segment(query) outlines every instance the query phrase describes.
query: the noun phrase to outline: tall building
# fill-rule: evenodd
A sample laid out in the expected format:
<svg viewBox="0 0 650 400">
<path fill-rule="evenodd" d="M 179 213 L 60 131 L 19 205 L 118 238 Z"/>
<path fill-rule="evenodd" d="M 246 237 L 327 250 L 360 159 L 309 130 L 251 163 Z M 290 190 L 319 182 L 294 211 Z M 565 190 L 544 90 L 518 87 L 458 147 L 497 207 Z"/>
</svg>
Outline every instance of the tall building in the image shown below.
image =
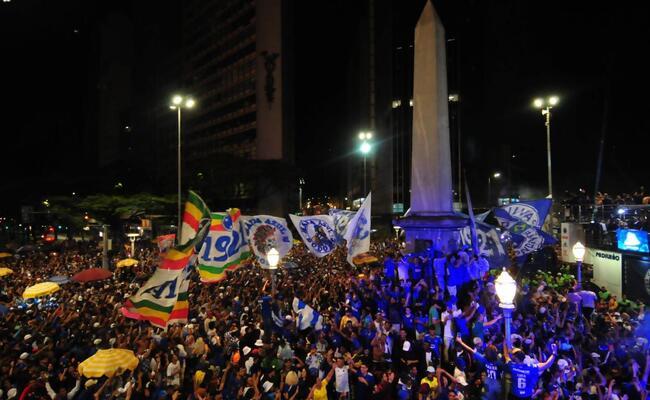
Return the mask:
<svg viewBox="0 0 650 400">
<path fill-rule="evenodd" d="M 183 177 L 188 186 L 199 189 L 218 207 L 236 206 L 262 212 L 287 213 L 290 189 L 293 158 L 293 98 L 291 76 L 291 11 L 286 0 L 194 0 L 183 3 L 182 26 L 182 77 L 185 93 L 196 99 L 196 108 L 183 112 Z"/>
</svg>

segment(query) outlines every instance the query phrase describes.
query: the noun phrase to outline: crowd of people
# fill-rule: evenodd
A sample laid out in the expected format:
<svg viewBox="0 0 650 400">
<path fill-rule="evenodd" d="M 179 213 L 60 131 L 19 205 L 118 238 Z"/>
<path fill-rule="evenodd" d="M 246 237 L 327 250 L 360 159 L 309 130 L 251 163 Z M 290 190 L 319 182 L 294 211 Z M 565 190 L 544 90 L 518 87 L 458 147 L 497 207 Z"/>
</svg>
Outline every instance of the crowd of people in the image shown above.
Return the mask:
<svg viewBox="0 0 650 400">
<path fill-rule="evenodd" d="M 569 272 L 554 277 L 542 271 L 518 279 L 519 288 L 512 317 L 510 338 L 505 338 L 505 325 L 493 281 L 500 271 L 467 250 L 455 252 L 438 259 L 403 258 L 398 243 L 389 240 L 372 243 L 371 251 L 381 262 L 353 267 L 347 263 L 343 248 L 324 258 L 312 257 L 302 245 L 294 246 L 289 258 L 299 267 L 279 270 L 275 294 L 267 274 L 253 264 L 238 269 L 221 282 L 205 286 L 195 278 L 189 293 L 190 314 L 188 323 L 171 325 L 165 330 L 152 328 L 147 322 L 127 319 L 120 312 L 121 305 L 151 275 L 160 258 L 156 248 L 140 248 L 136 256 L 141 261 L 137 266 L 118 270 L 111 279 L 90 283 L 65 283 L 61 290 L 36 302 L 21 299 L 24 288 L 58 274 L 69 276 L 85 268 L 101 265 L 101 257 L 96 248 L 76 244 L 56 254 L 39 252 L 0 260 L 15 273 L 0 278 L 1 300 L 8 312 L 0 317 L 0 399 L 98 400 L 103 399 L 277 399 L 288 400 L 311 399 L 499 399 L 510 398 L 610 400 L 646 399 L 650 360 L 643 305 L 631 305 L 604 290 L 597 293 L 579 288 Z M 102 348 L 130 348 L 139 358 L 138 367 L 110 377 L 88 378 L 78 373 L 78 364 Z M 323 315 L 322 329 L 298 330 L 292 302 L 297 297 Z M 270 326 L 261 311 L 263 301 L 270 301 L 278 316 Z M 408 266 L 406 274 L 399 270 L 400 263 Z"/>
</svg>

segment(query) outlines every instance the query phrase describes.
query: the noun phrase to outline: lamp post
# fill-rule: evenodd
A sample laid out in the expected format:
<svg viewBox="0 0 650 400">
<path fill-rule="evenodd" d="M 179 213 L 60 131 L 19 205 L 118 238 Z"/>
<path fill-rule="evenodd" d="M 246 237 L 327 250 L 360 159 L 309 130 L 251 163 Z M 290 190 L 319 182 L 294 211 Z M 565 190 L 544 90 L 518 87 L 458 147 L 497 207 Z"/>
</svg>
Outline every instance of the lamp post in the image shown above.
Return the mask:
<svg viewBox="0 0 650 400">
<path fill-rule="evenodd" d="M 504 267 L 503 270 L 495 282 L 495 289 L 500 302 L 499 306 L 502 308 L 505 320 L 505 339 L 508 350 L 511 350 L 512 346 L 511 341 L 511 327 L 512 311 L 515 307 L 513 301 L 516 294 L 516 283 Z"/>
<path fill-rule="evenodd" d="M 275 275 L 279 261 L 280 257 L 278 250 L 274 248 L 271 248 L 266 255 L 269 266 L 269 270 L 271 271 L 272 294 L 274 298 L 276 294 L 276 282 Z"/>
<path fill-rule="evenodd" d="M 583 244 L 579 241 L 574 244 L 572 250 L 573 254 L 576 261 L 576 266 L 577 270 L 576 274 L 577 280 L 577 290 L 582 290 L 582 263 L 586 250 Z M 583 330 L 583 324 L 582 301 L 582 297 L 580 294 L 580 298 L 578 314 L 578 325 L 581 331 Z"/>
<path fill-rule="evenodd" d="M 370 141 L 373 135 L 372 132 L 360 132 L 358 136 L 361 141 L 360 150 L 363 156 L 363 196 L 367 195 L 367 188 L 366 181 L 367 177 L 366 172 L 367 156 L 370 151 L 372 147 Z"/>
<path fill-rule="evenodd" d="M 305 180 L 303 178 L 299 178 L 299 208 L 300 212 L 302 212 L 303 206 L 303 185 L 305 184 Z"/>
<path fill-rule="evenodd" d="M 135 256 L 135 242 L 136 238 L 140 236 L 138 233 L 129 233 L 128 232 L 127 237 L 129 237 L 131 244 L 131 257 L 134 258 Z"/>
<path fill-rule="evenodd" d="M 582 290 L 582 264 L 586 250 L 584 245 L 578 241 L 574 245 L 572 249 L 573 254 L 576 261 L 576 266 L 577 270 L 576 274 L 577 282 L 577 288 Z"/>
<path fill-rule="evenodd" d="M 103 239 L 102 260 L 102 268 L 107 269 L 108 269 L 109 265 L 108 258 L 108 233 L 109 235 L 108 229 L 108 225 L 104 224 L 102 226 L 102 230 L 101 235 Z"/>
<path fill-rule="evenodd" d="M 489 176 L 488 177 L 488 206 L 490 206 L 492 198 L 491 200 L 492 193 L 491 186 L 492 178 L 497 179 L 501 177 L 501 173 L 500 172 L 496 172 Z"/>
<path fill-rule="evenodd" d="M 550 121 L 551 119 L 551 109 L 559 103 L 559 98 L 556 96 L 551 96 L 546 99 L 540 98 L 534 99 L 534 106 L 541 110 L 542 115 L 545 116 L 545 123 L 547 134 L 547 157 L 548 179 L 548 192 L 551 199 L 553 197 L 552 190 L 552 179 L 551 156 Z"/>
<path fill-rule="evenodd" d="M 174 95 L 171 100 L 170 109 L 177 111 L 177 128 L 178 132 L 177 159 L 177 164 L 178 208 L 177 228 L 176 237 L 176 242 L 180 244 L 180 237 L 182 225 L 181 190 L 181 126 L 182 128 L 181 120 L 182 110 L 183 108 L 190 109 L 194 107 L 195 101 L 190 97 L 184 97 L 180 95 Z"/>
</svg>

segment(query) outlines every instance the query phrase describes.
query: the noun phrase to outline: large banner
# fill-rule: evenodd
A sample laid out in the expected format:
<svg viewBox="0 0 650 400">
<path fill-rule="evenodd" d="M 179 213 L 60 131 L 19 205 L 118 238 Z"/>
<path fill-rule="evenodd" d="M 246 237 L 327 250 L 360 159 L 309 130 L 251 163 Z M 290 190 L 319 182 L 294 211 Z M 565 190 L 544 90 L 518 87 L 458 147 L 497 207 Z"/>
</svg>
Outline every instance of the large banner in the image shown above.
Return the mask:
<svg viewBox="0 0 650 400">
<path fill-rule="evenodd" d="M 210 224 L 210 214 L 209 210 L 201 198 L 191 191 L 185 209 L 183 220 L 182 244 L 171 248 L 164 254 L 157 269 L 153 274 L 125 304 L 120 311 L 128 318 L 147 320 L 154 326 L 166 328 L 168 324 L 176 322 L 186 322 L 189 308 L 188 301 L 189 275 L 191 271 L 195 255 L 207 234 Z"/>
<path fill-rule="evenodd" d="M 481 223 L 476 223 L 476 232 L 478 243 L 479 254 L 485 257 L 488 261 L 491 268 L 497 268 L 509 265 L 509 260 L 507 252 L 500 239 L 499 232 L 493 227 L 489 225 Z M 463 228 L 460 232 L 461 243 L 465 246 L 472 246 L 472 236 L 470 227 L 468 226 Z"/>
<path fill-rule="evenodd" d="M 541 249 L 545 246 L 556 244 L 556 240 L 550 235 L 538 228 L 530 225 L 522 221 L 518 221 L 508 227 L 508 233 L 512 242 L 515 255 L 517 258 L 521 258 L 529 254 Z"/>
<path fill-rule="evenodd" d="M 306 247 L 317 257 L 322 257 L 331 253 L 335 248 L 337 244 L 337 237 L 333 217 L 328 215 L 298 216 L 291 214 L 290 219 L 296 228 Z"/>
<path fill-rule="evenodd" d="M 354 266 L 353 259 L 357 255 L 368 252 L 370 249 L 371 213 L 371 193 L 369 193 L 358 211 L 349 223 L 346 231 L 345 238 L 347 242 L 348 251 L 347 256 L 347 260 L 350 265 Z"/>
<path fill-rule="evenodd" d="M 593 276 L 592 281 L 599 286 L 605 286 L 609 291 L 620 299 L 622 294 L 623 261 L 623 257 L 621 253 L 597 249 L 587 248 L 584 259 L 584 263 L 592 265 L 593 271 Z M 641 281 L 644 279 L 641 276 Z"/>
<path fill-rule="evenodd" d="M 199 263 L 198 268 L 202 283 L 212 283 L 220 281 L 226 277 L 226 271 L 233 271 L 239 268 L 250 256 L 250 250 L 248 244 L 245 239 L 243 229 L 241 222 L 241 214 L 239 209 L 234 208 L 222 213 L 212 213 L 210 230 L 199 253 Z"/>
<path fill-rule="evenodd" d="M 244 234 L 251 250 L 254 253 L 262 267 L 267 268 L 269 267 L 266 255 L 273 247 L 279 252 L 281 258 L 287 254 L 293 245 L 293 239 L 292 234 L 288 227 L 285 219 L 266 215 L 260 215 L 258 216 L 242 217 L 242 222 L 244 230 Z"/>
<path fill-rule="evenodd" d="M 495 216 L 499 221 L 500 224 L 508 230 L 515 222 L 522 221 L 536 228 L 541 228 L 544 222 L 552 204 L 552 200 L 548 199 L 542 199 L 538 200 L 524 201 L 516 203 L 513 203 L 494 209 Z"/>
</svg>

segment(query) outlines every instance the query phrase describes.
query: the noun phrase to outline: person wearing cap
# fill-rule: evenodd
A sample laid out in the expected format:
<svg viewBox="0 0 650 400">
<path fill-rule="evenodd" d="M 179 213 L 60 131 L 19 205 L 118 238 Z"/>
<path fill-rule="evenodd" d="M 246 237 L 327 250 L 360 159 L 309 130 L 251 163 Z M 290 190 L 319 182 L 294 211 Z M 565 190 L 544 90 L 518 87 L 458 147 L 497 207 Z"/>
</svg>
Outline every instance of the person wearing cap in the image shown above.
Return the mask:
<svg viewBox="0 0 650 400">
<path fill-rule="evenodd" d="M 426 384 L 432 392 L 433 391 L 437 391 L 439 383 L 437 378 L 436 375 L 436 369 L 432 366 L 428 366 L 426 370 L 426 376 L 421 379 L 420 381 L 420 385 Z"/>
</svg>

